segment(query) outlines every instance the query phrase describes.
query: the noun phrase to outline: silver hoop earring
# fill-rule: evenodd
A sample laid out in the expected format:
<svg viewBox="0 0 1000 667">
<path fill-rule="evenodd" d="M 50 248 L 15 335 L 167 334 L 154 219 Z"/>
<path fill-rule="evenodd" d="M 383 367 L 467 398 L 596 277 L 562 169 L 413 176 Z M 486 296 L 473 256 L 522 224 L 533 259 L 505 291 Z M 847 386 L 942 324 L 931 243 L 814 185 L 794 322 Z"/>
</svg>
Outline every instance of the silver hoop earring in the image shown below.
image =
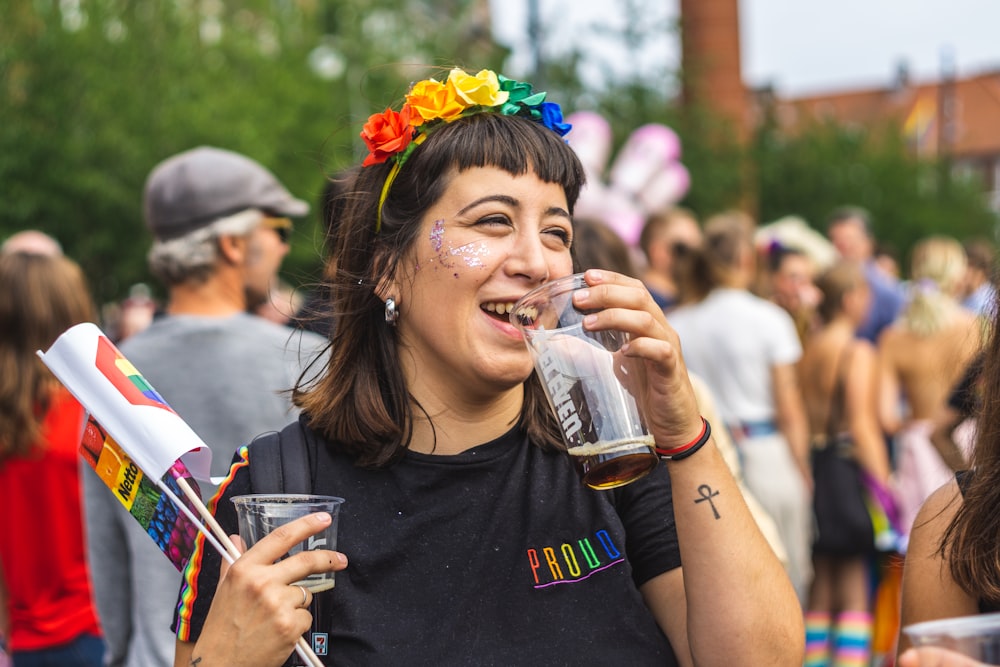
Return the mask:
<svg viewBox="0 0 1000 667">
<path fill-rule="evenodd" d="M 388 297 L 385 302 L 385 321 L 390 326 L 395 326 L 398 319 L 399 313 L 396 307 L 395 301 L 392 297 Z"/>
</svg>

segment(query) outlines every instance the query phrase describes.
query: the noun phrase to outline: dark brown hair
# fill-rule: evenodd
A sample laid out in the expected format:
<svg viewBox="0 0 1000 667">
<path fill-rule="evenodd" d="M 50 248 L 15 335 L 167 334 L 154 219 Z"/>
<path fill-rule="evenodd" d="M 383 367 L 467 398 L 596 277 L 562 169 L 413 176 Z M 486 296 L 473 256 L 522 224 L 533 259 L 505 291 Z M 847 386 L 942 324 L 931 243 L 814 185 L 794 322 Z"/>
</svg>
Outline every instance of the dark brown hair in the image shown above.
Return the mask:
<svg viewBox="0 0 1000 667">
<path fill-rule="evenodd" d="M 403 455 L 411 440 L 414 410 L 421 410 L 409 392 L 400 363 L 395 330 L 384 322 L 384 305 L 375 292 L 377 286 L 393 280 L 418 235 L 423 214 L 440 199 L 454 174 L 476 167 L 496 167 L 516 176 L 532 172 L 542 181 L 562 185 L 571 213 L 584 181 L 584 171 L 575 153 L 557 134 L 539 124 L 523 118 L 492 113 L 483 113 L 449 122 L 427 136 L 399 170 L 382 207 L 381 231 L 375 232 L 379 197 L 393 162 L 362 168 L 355 181 L 353 193 L 347 199 L 335 242 L 336 269 L 329 278 L 338 325 L 332 338 L 329 365 L 316 383 L 301 382 L 293 394 L 295 403 L 302 408 L 311 427 L 365 466 L 386 466 Z M 521 419 L 532 441 L 544 447 L 560 447 L 563 440 L 534 373 L 526 381 Z"/>
<path fill-rule="evenodd" d="M 650 248 L 654 240 L 662 231 L 667 229 L 677 222 L 682 220 L 689 219 L 697 225 L 698 220 L 693 211 L 679 206 L 675 206 L 650 214 L 647 219 L 641 231 L 638 243 L 641 250 L 648 257 L 650 252 Z"/>
<path fill-rule="evenodd" d="M 631 277 L 637 277 L 637 272 L 628 246 L 620 236 L 604 222 L 590 218 L 574 218 L 573 224 L 574 228 L 572 251 L 574 258 L 574 270 L 579 273 L 592 268 L 609 270 Z"/>
<path fill-rule="evenodd" d="M 753 250 L 754 221 L 749 215 L 740 211 L 729 211 L 709 217 L 704 226 L 704 244 L 699 248 L 688 249 L 676 256 L 678 284 L 682 303 L 700 302 L 714 289 L 725 283 L 726 279 L 738 266 L 741 251 L 748 249 Z"/>
<path fill-rule="evenodd" d="M 968 239 L 962 244 L 966 254 L 969 266 L 982 271 L 991 282 L 995 282 L 995 260 L 996 250 L 994 244 L 986 238 L 974 238 Z"/>
<path fill-rule="evenodd" d="M 38 358 L 35 351 L 47 349 L 68 327 L 87 321 L 94 321 L 95 312 L 82 271 L 76 263 L 68 258 L 13 252 L 0 254 L 0 461 L 12 456 L 24 456 L 37 446 L 45 446 L 41 441 L 41 425 L 53 391 L 59 383 Z"/>
<path fill-rule="evenodd" d="M 822 294 L 822 299 L 817 308 L 817 312 L 824 322 L 828 323 L 843 311 L 843 300 L 847 294 L 861 285 L 866 281 L 862 267 L 856 262 L 848 260 L 838 260 L 816 279 L 816 286 Z"/>
<path fill-rule="evenodd" d="M 938 553 L 948 561 L 952 577 L 963 590 L 972 597 L 995 605 L 1000 603 L 1000 512 L 996 512 L 1000 504 L 1000 334 L 1000 309 L 994 309 L 992 324 L 984 349 L 984 359 L 981 373 L 982 399 L 980 412 L 977 416 L 977 433 L 971 463 L 972 473 L 964 493 L 964 500 L 943 535 Z"/>
</svg>

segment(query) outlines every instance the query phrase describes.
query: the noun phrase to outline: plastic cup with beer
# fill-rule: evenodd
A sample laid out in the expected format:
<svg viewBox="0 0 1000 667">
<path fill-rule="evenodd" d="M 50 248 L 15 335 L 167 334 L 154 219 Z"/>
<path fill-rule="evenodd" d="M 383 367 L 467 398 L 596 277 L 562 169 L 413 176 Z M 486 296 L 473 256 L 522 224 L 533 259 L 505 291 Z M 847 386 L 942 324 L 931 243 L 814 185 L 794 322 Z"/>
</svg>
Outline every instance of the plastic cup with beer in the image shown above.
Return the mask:
<svg viewBox="0 0 1000 667">
<path fill-rule="evenodd" d="M 328 512 L 333 520 L 325 529 L 311 536 L 291 548 L 283 558 L 308 550 L 336 550 L 337 542 L 339 510 L 345 499 L 331 496 L 292 494 L 252 494 L 232 497 L 232 501 L 237 508 L 239 533 L 247 549 L 278 527 L 304 516 L 318 512 Z M 313 574 L 292 584 L 304 587 L 314 593 L 332 589 L 335 584 L 334 571 Z"/>
<path fill-rule="evenodd" d="M 585 331 L 581 322 L 586 314 L 572 305 L 572 292 L 587 287 L 582 274 L 574 274 L 545 284 L 526 294 L 515 304 L 510 316 L 511 321 L 522 333 L 551 407 L 559 424 L 570 458 L 587 486 L 600 490 L 618 487 L 636 480 L 653 470 L 658 463 L 653 440 L 647 429 L 639 406 L 629 387 L 629 377 L 639 377 L 634 369 L 630 372 L 634 360 L 628 360 L 618 351 L 628 339 L 628 333 L 617 331 Z"/>
</svg>

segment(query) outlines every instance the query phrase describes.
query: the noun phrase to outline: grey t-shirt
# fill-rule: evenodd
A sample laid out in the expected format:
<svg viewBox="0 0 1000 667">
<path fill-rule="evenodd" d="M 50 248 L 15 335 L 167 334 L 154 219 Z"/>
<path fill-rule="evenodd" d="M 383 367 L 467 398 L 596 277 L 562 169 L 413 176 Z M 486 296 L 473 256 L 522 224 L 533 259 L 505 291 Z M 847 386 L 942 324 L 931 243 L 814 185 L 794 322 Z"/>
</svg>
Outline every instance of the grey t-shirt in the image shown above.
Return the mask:
<svg viewBox="0 0 1000 667">
<path fill-rule="evenodd" d="M 122 342 L 119 349 L 164 399 L 213 451 L 212 476 L 225 476 L 236 449 L 264 431 L 278 430 L 296 418 L 297 412 L 284 390 L 292 388 L 305 368 L 321 354 L 327 340 L 310 332 L 296 331 L 244 313 L 226 317 L 170 316 L 156 320 L 148 329 Z M 108 664 L 112 667 L 172 667 L 175 639 L 170 627 L 181 575 L 90 468 L 85 467 L 83 480 L 91 573 L 98 611 L 108 645 Z M 325 358 L 307 370 L 307 378 L 322 372 Z M 202 483 L 202 496 L 206 499 L 215 493 L 213 486 Z"/>
</svg>

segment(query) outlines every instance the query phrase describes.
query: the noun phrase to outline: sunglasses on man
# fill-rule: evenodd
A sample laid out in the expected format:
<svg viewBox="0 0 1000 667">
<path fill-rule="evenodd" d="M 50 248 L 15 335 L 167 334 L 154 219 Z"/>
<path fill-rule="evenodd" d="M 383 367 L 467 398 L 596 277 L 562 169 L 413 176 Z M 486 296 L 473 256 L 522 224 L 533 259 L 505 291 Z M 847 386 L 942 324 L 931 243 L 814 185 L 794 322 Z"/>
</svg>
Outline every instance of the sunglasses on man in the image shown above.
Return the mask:
<svg viewBox="0 0 1000 667">
<path fill-rule="evenodd" d="M 261 224 L 265 228 L 273 229 L 278 234 L 280 241 L 284 244 L 288 244 L 293 230 L 293 223 L 289 218 L 283 217 L 277 217 L 265 216 Z"/>
</svg>

